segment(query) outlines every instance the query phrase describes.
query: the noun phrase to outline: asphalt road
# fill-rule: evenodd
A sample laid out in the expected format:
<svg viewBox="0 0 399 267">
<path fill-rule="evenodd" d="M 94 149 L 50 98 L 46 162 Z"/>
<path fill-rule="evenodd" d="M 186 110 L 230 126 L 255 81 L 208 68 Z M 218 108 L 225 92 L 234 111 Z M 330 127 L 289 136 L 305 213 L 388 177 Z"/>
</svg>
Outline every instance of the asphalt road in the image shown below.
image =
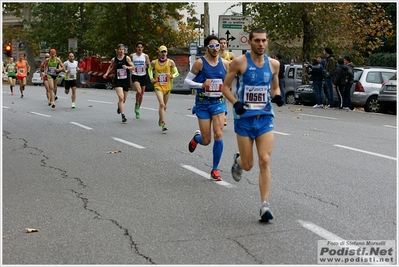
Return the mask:
<svg viewBox="0 0 399 267">
<path fill-rule="evenodd" d="M 2 264 L 70 264 L 76 265 L 103 264 L 137 265 L 146 264 L 170 265 L 177 264 L 237 264 L 244 265 L 277 264 L 303 265 L 318 264 L 318 240 L 397 240 L 397 117 L 392 115 L 341 111 L 336 109 L 320 110 L 294 105 L 275 107 L 275 144 L 271 161 L 272 181 L 270 203 L 276 219 L 267 224 L 258 222 L 260 199 L 257 180 L 259 168 L 256 161 L 253 170 L 243 173 L 243 179 L 238 183 L 231 178 L 230 170 L 237 147 L 233 126 L 232 113 L 228 114 L 228 125 L 224 129 L 224 152 L 220 164 L 220 173 L 224 182 L 210 181 L 212 158 L 212 144 L 207 147 L 198 146 L 194 153 L 189 153 L 187 147 L 197 127 L 197 120 L 191 113 L 194 95 L 171 95 L 166 116 L 168 131 L 162 132 L 158 124 L 158 103 L 153 92 L 146 92 L 139 120 L 134 118 L 135 92 L 130 92 L 126 105 L 127 124 L 122 124 L 120 115 L 116 114 L 116 95 L 113 90 L 89 89 L 78 89 L 76 109 L 70 109 L 70 95 L 65 95 L 62 88 L 57 89 L 59 98 L 54 109 L 47 105 L 44 87 L 27 86 L 23 100 L 19 96 L 18 87 L 14 96 L 9 95 L 9 85 L 4 85 L 2 95 L 3 198 L 2 213 L 3 230 Z M 26 228 L 38 229 L 28 234 Z"/>
</svg>

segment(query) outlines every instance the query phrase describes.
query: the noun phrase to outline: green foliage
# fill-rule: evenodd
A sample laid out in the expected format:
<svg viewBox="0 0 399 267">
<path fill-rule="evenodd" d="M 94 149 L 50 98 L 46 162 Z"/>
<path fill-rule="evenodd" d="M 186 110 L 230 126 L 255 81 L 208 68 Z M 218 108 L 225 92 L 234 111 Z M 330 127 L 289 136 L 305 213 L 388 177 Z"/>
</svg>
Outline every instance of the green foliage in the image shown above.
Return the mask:
<svg viewBox="0 0 399 267">
<path fill-rule="evenodd" d="M 378 53 L 370 55 L 368 62 L 368 65 L 373 66 L 395 67 L 397 67 L 397 54 L 395 53 Z"/>
</svg>

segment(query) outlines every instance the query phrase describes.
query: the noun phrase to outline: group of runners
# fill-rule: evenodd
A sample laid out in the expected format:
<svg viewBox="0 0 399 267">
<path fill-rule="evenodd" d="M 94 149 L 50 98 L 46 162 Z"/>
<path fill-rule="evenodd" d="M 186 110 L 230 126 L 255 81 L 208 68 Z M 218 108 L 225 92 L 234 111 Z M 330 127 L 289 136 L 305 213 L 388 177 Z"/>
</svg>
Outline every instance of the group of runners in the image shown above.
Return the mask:
<svg viewBox="0 0 399 267">
<path fill-rule="evenodd" d="M 226 116 L 227 112 L 226 99 L 233 105 L 234 129 L 236 136 L 238 148 L 238 152 L 234 154 L 231 172 L 233 179 L 238 182 L 242 177 L 243 170 L 250 171 L 254 164 L 253 146 L 256 145 L 259 168 L 259 187 L 261 200 L 260 211 L 260 221 L 268 221 L 274 218 L 268 201 L 270 192 L 271 175 L 270 166 L 270 159 L 274 143 L 273 121 L 274 115 L 273 102 L 279 106 L 284 105 L 284 100 L 281 94 L 278 77 L 280 65 L 279 61 L 265 54 L 268 42 L 267 34 L 264 29 L 257 28 L 250 32 L 248 43 L 252 49 L 241 56 L 236 56 L 231 52 L 226 51 L 227 45 L 226 39 L 211 35 L 204 39 L 205 55 L 198 58 L 185 78 L 184 83 L 191 88 L 196 89 L 195 104 L 191 112 L 197 116 L 199 129 L 195 132 L 188 145 L 189 152 L 194 152 L 198 145 L 206 146 L 211 143 L 213 133 L 213 159 L 211 177 L 215 182 L 223 180 L 218 171 L 218 167 L 223 151 L 224 144 L 222 138 L 223 128 L 227 123 Z M 102 78 L 107 78 L 113 71 L 115 75 L 114 86 L 118 98 L 117 113 L 121 115 L 122 122 L 126 124 L 125 104 L 130 87 L 130 79 L 136 91 L 135 116 L 140 119 L 140 108 L 142 103 L 147 82 L 146 78 L 147 70 L 159 104 L 158 114 L 159 114 L 158 124 L 163 131 L 167 131 L 166 118 L 167 103 L 172 89 L 173 79 L 179 76 L 175 62 L 167 57 L 168 50 L 166 46 L 161 45 L 158 50 L 158 58 L 150 61 L 148 55 L 143 53 L 144 43 L 140 41 L 135 44 L 136 52 L 129 56 L 125 54 L 125 45 L 119 44 L 116 49 L 116 56 L 111 59 L 111 63 Z M 41 70 L 45 83 L 49 105 L 55 107 L 54 102 L 58 73 L 62 71 L 66 71 L 65 82 L 65 93 L 69 93 L 69 89 L 72 88 L 72 102 L 71 107 L 75 109 L 76 89 L 76 75 L 81 70 L 74 58 L 74 53 L 69 53 L 68 61 L 62 62 L 56 55 L 56 51 L 51 49 L 42 65 Z M 20 55 L 20 60 L 16 63 L 17 77 L 21 82 L 21 97 L 23 97 L 23 89 L 26 83 L 26 74 L 30 72 L 30 67 Z"/>
</svg>

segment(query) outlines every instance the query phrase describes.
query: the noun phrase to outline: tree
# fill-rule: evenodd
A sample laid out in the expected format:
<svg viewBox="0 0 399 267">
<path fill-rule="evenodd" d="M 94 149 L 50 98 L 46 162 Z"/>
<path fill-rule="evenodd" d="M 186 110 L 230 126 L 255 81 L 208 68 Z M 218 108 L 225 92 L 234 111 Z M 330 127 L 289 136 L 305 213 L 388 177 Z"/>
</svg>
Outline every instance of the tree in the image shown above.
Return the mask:
<svg viewBox="0 0 399 267">
<path fill-rule="evenodd" d="M 253 17 L 254 21 L 253 27 L 261 27 L 267 29 L 269 39 L 280 45 L 278 48 L 283 54 L 298 55 L 302 62 L 310 61 L 310 57 L 322 52 L 324 47 L 329 46 L 338 55 L 349 54 L 357 56 L 362 56 L 367 55 L 382 45 L 381 40 L 383 36 L 391 36 L 394 32 L 392 24 L 387 17 L 384 10 L 380 4 L 376 3 L 315 3 L 311 2 L 301 3 L 246 3 L 247 14 Z"/>
</svg>

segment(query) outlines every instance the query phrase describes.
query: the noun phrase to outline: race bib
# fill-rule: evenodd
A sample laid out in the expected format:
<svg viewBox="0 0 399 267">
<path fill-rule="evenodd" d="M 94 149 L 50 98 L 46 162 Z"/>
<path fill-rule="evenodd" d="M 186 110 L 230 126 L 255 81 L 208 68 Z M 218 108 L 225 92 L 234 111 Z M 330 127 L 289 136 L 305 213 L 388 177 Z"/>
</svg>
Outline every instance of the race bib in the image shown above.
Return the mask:
<svg viewBox="0 0 399 267">
<path fill-rule="evenodd" d="M 47 73 L 51 75 L 56 75 L 56 67 L 50 67 L 49 66 L 48 71 Z"/>
<path fill-rule="evenodd" d="M 168 83 L 168 74 L 159 74 L 157 75 L 158 79 L 158 84 L 161 85 L 167 85 Z"/>
<path fill-rule="evenodd" d="M 24 74 L 24 70 L 26 69 L 23 68 L 19 68 L 18 71 L 19 74 Z"/>
<path fill-rule="evenodd" d="M 69 79 L 75 79 L 77 77 L 73 74 L 69 74 Z"/>
<path fill-rule="evenodd" d="M 267 97 L 268 95 L 268 87 L 266 86 L 250 86 L 246 85 L 244 89 L 244 102 L 248 105 L 247 109 L 255 110 L 264 109 L 265 106 L 268 101 Z"/>
<path fill-rule="evenodd" d="M 222 96 L 222 92 L 223 80 L 221 79 L 212 79 L 212 80 L 210 85 L 205 87 L 205 95 L 209 97 L 218 97 Z"/>
<path fill-rule="evenodd" d="M 126 79 L 127 77 L 127 71 L 124 69 L 117 69 L 117 79 Z"/>
<path fill-rule="evenodd" d="M 134 68 L 134 72 L 138 74 L 145 74 L 145 67 L 143 66 L 139 66 Z"/>
</svg>

